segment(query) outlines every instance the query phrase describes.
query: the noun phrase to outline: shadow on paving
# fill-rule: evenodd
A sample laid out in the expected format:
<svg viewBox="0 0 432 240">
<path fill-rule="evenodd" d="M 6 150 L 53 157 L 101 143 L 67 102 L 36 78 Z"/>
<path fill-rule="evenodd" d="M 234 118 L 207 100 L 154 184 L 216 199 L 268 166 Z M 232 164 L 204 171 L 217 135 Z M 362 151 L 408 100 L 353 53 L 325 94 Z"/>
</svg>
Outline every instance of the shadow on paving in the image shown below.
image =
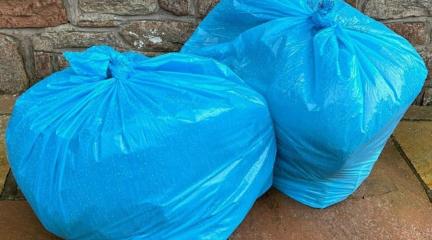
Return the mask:
<svg viewBox="0 0 432 240">
<path fill-rule="evenodd" d="M 386 148 L 372 175 L 352 197 L 342 203 L 324 210 L 311 209 L 296 202 L 284 196 L 274 189 L 262 197 L 255 205 L 253 209 L 241 226 L 231 238 L 233 240 L 310 240 L 324 240 L 371 239 L 375 240 L 386 239 L 413 239 L 417 240 L 428 239 L 432 236 L 432 221 L 430 221 L 432 214 L 432 207 L 421 185 L 392 142 L 390 142 Z M 1 239 L 14 240 L 46 240 L 57 239 L 44 230 L 25 201 L 0 201 L 0 233 Z"/>
</svg>

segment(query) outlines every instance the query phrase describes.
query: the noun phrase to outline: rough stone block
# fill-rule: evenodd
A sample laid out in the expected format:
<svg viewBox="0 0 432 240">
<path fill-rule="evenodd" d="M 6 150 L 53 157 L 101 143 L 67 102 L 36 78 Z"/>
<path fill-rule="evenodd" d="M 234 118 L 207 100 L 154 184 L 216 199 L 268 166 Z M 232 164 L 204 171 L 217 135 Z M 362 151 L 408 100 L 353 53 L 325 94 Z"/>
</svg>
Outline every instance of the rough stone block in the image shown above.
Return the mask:
<svg viewBox="0 0 432 240">
<path fill-rule="evenodd" d="M 57 71 L 59 71 L 67 67 L 68 63 L 65 58 L 64 59 L 63 53 L 55 53 L 39 52 L 35 52 L 34 55 L 35 68 L 36 76 L 36 80 L 39 80 L 48 76 Z"/>
<path fill-rule="evenodd" d="M 119 26 L 122 22 L 119 16 L 108 14 L 101 14 L 91 13 L 89 14 L 84 14 L 80 15 L 78 21 L 77 20 L 77 25 L 83 27 L 110 27 Z"/>
<path fill-rule="evenodd" d="M 422 106 L 421 105 L 423 104 L 424 92 L 425 89 L 423 88 L 419 94 L 416 98 L 413 104 L 414 105 Z"/>
<path fill-rule="evenodd" d="M 0 195 L 3 191 L 3 190 L 8 172 L 9 172 L 9 167 L 6 154 L 5 137 L 5 131 L 9 117 L 8 115 L 0 115 Z"/>
<path fill-rule="evenodd" d="M 62 49 L 81 48 L 85 48 L 90 47 L 94 45 L 110 45 L 122 49 L 126 47 L 123 42 L 119 39 L 115 33 L 111 31 L 95 32 L 82 31 L 73 27 L 64 25 L 54 29 L 51 29 L 47 32 L 36 35 L 32 37 L 33 47 L 35 51 L 58 52 Z"/>
<path fill-rule="evenodd" d="M 423 22 L 395 22 L 393 23 L 388 23 L 387 25 L 397 33 L 403 36 L 404 37 L 414 45 L 421 45 L 425 44 L 427 39 L 427 35 L 426 24 Z"/>
<path fill-rule="evenodd" d="M 429 75 L 426 81 L 425 86 L 428 87 L 432 87 L 432 53 L 432 49 L 430 49 L 426 48 L 419 51 L 421 56 L 422 56 L 429 70 Z"/>
<path fill-rule="evenodd" d="M 214 7 L 218 4 L 220 0 L 196 0 L 197 11 L 198 17 L 204 18 L 211 10 Z"/>
<path fill-rule="evenodd" d="M 33 27 L 43 27 L 56 26 L 67 22 L 67 18 L 66 11 L 61 0 L 22 0 L 18 1 L 14 0 L 2 0 L 0 3 L 0 28 L 10 28 Z"/>
<path fill-rule="evenodd" d="M 424 49 L 419 50 L 420 54 L 423 58 L 429 71 L 429 75 L 427 79 L 426 80 L 425 87 L 420 95 L 421 96 L 421 100 L 416 102 L 416 104 L 420 103 L 421 104 L 423 103 L 424 97 L 426 94 L 426 92 L 427 88 L 431 88 L 432 86 L 432 50 L 428 48 Z"/>
<path fill-rule="evenodd" d="M 130 0 L 126 1 L 112 0 L 79 0 L 79 7 L 83 12 L 92 13 L 107 13 L 119 15 L 144 15 L 152 13 L 157 12 L 159 8 L 157 0 Z"/>
<path fill-rule="evenodd" d="M 180 16 L 184 16 L 188 15 L 189 11 L 189 1 L 187 0 L 159 0 L 159 4 L 161 8 L 174 14 Z"/>
<path fill-rule="evenodd" d="M 137 50 L 142 51 L 158 51 L 162 52 L 169 51 L 178 51 L 186 40 L 187 40 L 194 30 L 196 25 L 192 23 L 173 21 L 156 21 L 150 20 L 148 21 L 141 21 L 133 22 L 123 27 L 121 31 L 121 34 L 127 43 Z"/>
<path fill-rule="evenodd" d="M 428 106 L 432 106 L 432 88 L 430 87 L 426 87 L 424 91 L 423 104 L 423 105 Z"/>
<path fill-rule="evenodd" d="M 4 115 L 9 114 L 11 113 L 17 97 L 17 95 L 0 95 L 0 115 Z"/>
<path fill-rule="evenodd" d="M 356 0 L 346 0 L 346 2 L 354 7 L 356 7 Z"/>
<path fill-rule="evenodd" d="M 64 57 L 63 54 L 54 54 L 53 59 L 53 69 L 54 71 L 58 71 L 63 69 L 67 67 L 68 67 L 68 63 Z"/>
<path fill-rule="evenodd" d="M 368 15 L 377 19 L 395 19 L 409 17 L 428 16 L 432 9 L 432 1 L 426 0 L 365 0 L 363 4 L 363 11 Z"/>
<path fill-rule="evenodd" d="M 10 37 L 0 34 L 0 94 L 12 94 L 17 93 L 23 90 L 27 87 L 28 83 L 28 79 L 24 67 L 23 60 L 18 48 L 18 44 L 15 40 Z"/>
<path fill-rule="evenodd" d="M 51 74 L 53 70 L 51 62 L 51 53 L 39 52 L 35 52 L 34 54 L 34 58 L 35 68 L 36 78 L 39 79 L 43 78 Z"/>
</svg>

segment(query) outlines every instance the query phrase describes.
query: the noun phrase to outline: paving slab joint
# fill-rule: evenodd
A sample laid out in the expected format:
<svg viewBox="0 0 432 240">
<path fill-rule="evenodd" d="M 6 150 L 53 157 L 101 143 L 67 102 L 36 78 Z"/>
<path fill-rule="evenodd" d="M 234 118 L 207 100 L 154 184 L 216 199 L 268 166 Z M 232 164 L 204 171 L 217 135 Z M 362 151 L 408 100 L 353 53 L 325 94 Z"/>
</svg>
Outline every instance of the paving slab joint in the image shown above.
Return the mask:
<svg viewBox="0 0 432 240">
<path fill-rule="evenodd" d="M 402 157 L 408 165 L 424 189 L 431 203 L 432 203 L 432 192 L 426 184 L 422 179 L 422 178 L 417 171 L 415 167 L 412 163 L 412 162 L 407 155 L 400 144 L 399 143 L 394 136 L 391 136 L 391 140 L 397 150 Z"/>
</svg>

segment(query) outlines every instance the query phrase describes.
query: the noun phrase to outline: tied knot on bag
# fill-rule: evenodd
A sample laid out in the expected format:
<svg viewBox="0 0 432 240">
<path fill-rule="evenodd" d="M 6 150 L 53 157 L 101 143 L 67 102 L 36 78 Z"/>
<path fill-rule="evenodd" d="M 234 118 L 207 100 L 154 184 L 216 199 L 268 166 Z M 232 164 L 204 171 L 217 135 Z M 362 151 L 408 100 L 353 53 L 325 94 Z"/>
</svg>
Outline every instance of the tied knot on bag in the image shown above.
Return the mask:
<svg viewBox="0 0 432 240">
<path fill-rule="evenodd" d="M 330 27 L 336 24 L 330 13 L 333 11 L 335 4 L 334 0 L 321 0 L 317 5 L 314 12 L 311 17 L 312 21 L 320 28 L 325 28 Z"/>
<path fill-rule="evenodd" d="M 129 78 L 134 71 L 132 63 L 127 56 L 117 51 L 110 47 L 106 46 L 94 46 L 83 52 L 68 52 L 64 53 L 65 57 L 73 71 L 78 75 L 82 75 L 86 76 L 95 77 L 102 79 L 113 79 L 124 80 Z"/>
</svg>

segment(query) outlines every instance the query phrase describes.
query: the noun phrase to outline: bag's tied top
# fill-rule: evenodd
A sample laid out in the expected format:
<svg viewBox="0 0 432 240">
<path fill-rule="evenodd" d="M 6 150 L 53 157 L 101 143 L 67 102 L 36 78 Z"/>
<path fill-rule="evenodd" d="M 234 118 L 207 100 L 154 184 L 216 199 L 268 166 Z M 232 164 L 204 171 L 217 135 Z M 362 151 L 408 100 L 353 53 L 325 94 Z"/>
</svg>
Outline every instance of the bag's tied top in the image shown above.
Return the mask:
<svg viewBox="0 0 432 240">
<path fill-rule="evenodd" d="M 332 17 L 331 14 L 335 6 L 335 4 L 334 0 L 320 0 L 317 5 L 316 4 L 315 10 L 311 17 L 312 20 L 318 27 L 323 28 L 330 27 L 336 24 L 336 23 Z"/>
<path fill-rule="evenodd" d="M 68 52 L 64 53 L 65 59 L 69 62 L 70 66 L 75 73 L 79 75 L 83 75 L 87 76 L 98 77 L 102 79 L 112 79 L 112 78 L 121 80 L 124 79 L 128 79 L 131 74 L 134 70 L 132 63 L 125 54 L 119 52 L 110 47 L 106 46 L 94 46 L 83 52 Z"/>
</svg>

